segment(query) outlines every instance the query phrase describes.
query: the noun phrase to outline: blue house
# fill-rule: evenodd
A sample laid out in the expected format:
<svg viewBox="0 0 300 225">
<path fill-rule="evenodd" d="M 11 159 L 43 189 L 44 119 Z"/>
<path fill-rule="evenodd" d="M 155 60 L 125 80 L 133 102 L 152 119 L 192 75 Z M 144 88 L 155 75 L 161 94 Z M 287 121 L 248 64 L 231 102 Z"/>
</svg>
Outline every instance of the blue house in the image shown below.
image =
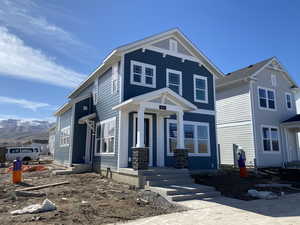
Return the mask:
<svg viewBox="0 0 300 225">
<path fill-rule="evenodd" d="M 123 46 L 112 51 L 99 67 L 69 95 L 69 101 L 56 111 L 57 121 L 57 127 L 54 159 L 58 163 L 70 166 L 78 164 L 87 164 L 96 171 L 103 171 L 108 169 L 117 179 L 123 174 L 137 175 L 136 171 L 161 167 L 186 167 L 191 171 L 200 171 L 217 170 L 219 163 L 216 139 L 215 80 L 224 76 L 191 42 L 179 29 L 173 29 Z"/>
</svg>

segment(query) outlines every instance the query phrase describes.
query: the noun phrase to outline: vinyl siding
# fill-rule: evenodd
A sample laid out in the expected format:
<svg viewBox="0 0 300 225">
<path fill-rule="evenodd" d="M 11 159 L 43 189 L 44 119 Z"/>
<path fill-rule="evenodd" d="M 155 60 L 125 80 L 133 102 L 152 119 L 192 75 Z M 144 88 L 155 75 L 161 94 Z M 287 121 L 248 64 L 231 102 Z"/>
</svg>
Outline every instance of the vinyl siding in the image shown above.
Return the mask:
<svg viewBox="0 0 300 225">
<path fill-rule="evenodd" d="M 252 120 L 251 113 L 251 104 L 249 88 L 250 88 L 249 83 L 241 83 L 237 85 L 228 86 L 222 89 L 221 90 L 217 89 L 216 96 L 217 124 L 227 124 L 237 122 L 243 122 Z"/>
<path fill-rule="evenodd" d="M 254 141 L 253 139 L 252 124 L 250 123 L 248 124 L 239 126 L 225 127 L 218 127 L 217 133 L 218 135 L 218 142 L 220 145 L 220 153 L 221 164 L 225 164 L 232 165 L 234 164 L 233 147 L 234 144 L 238 145 L 245 151 L 246 155 L 246 164 L 249 165 L 254 165 L 255 153 Z"/>
<path fill-rule="evenodd" d="M 72 130 L 71 122 L 72 120 L 72 108 L 70 109 L 61 115 L 57 118 L 57 122 L 58 126 L 55 138 L 55 145 L 54 160 L 60 164 L 62 164 L 66 165 L 70 163 L 70 159 L 69 155 L 70 151 L 70 146 L 61 147 L 60 144 L 60 137 L 61 129 L 65 128 L 65 127 L 69 126 L 71 127 L 70 129 Z"/>
<path fill-rule="evenodd" d="M 118 111 L 111 109 L 120 103 L 120 90 L 114 94 L 111 93 L 112 77 L 112 70 L 110 69 L 103 74 L 103 75 L 99 77 L 98 85 L 98 99 L 97 104 L 95 108 L 97 115 L 97 121 L 102 121 L 116 116 L 116 123 L 115 150 L 115 154 L 111 156 L 94 156 L 93 166 L 94 170 L 98 170 L 107 168 L 111 168 L 113 170 L 117 169 L 118 154 L 118 136 L 119 120 Z"/>
<path fill-rule="evenodd" d="M 262 167 L 275 166 L 281 166 L 283 162 L 286 157 L 286 140 L 284 130 L 280 129 L 280 153 L 267 153 L 263 152 L 262 134 L 262 130 L 261 126 L 264 125 L 274 126 L 280 128 L 281 121 L 282 122 L 296 115 L 296 107 L 293 103 L 293 110 L 287 110 L 286 106 L 285 93 L 287 92 L 292 94 L 293 98 L 293 102 L 295 102 L 293 93 L 291 89 L 291 85 L 284 77 L 282 73 L 278 71 L 272 70 L 266 68 L 257 75 L 257 82 L 253 83 L 253 90 L 252 92 L 254 101 L 253 108 L 254 106 L 255 126 L 255 130 L 257 137 L 256 142 L 257 146 L 258 158 L 258 166 Z M 259 108 L 258 91 L 258 86 L 273 89 L 275 89 L 276 105 L 276 111 L 262 110 Z M 273 87 L 271 83 L 271 74 L 276 74 L 277 78 L 277 87 Z"/>
</svg>

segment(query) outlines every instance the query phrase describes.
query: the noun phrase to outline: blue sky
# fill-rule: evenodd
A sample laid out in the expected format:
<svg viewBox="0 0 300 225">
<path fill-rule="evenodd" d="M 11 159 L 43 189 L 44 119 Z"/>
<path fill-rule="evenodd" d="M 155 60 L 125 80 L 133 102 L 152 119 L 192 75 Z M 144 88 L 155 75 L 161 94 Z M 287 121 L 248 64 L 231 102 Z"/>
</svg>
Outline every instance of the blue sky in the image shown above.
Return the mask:
<svg viewBox="0 0 300 225">
<path fill-rule="evenodd" d="M 249 1 L 231 0 L 207 0 L 183 1 L 153 0 L 149 1 L 135 0 L 110 1 L 88 0 L 50 0 L 46 1 L 18 0 L 1 0 L 0 5 L 0 119 L 9 118 L 32 119 L 53 119 L 52 114 L 55 109 L 66 101 L 66 97 L 78 83 L 94 70 L 111 50 L 118 46 L 176 27 L 180 28 L 193 43 L 225 74 L 232 71 L 276 55 L 295 80 L 300 83 L 299 73 L 300 31 L 300 1 L 284 0 L 253 0 Z"/>
</svg>

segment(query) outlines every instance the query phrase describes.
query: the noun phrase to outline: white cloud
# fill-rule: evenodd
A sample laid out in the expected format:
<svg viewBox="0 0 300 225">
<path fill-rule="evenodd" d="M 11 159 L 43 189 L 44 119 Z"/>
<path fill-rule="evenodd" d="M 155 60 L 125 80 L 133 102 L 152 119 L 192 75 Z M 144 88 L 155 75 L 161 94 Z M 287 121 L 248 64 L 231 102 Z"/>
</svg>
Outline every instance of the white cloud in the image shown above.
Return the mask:
<svg viewBox="0 0 300 225">
<path fill-rule="evenodd" d="M 28 46 L 19 38 L 15 35 L 9 32 L 7 28 L 0 26 L 0 74 L 5 75 L 14 76 L 19 78 L 26 79 L 34 80 L 58 86 L 74 88 L 83 80 L 85 76 L 72 70 L 58 64 L 51 58 L 47 56 L 40 50 L 35 49 Z"/>
<path fill-rule="evenodd" d="M 40 108 L 53 108 L 53 106 L 52 106 L 47 103 L 38 102 L 30 101 L 23 99 L 19 99 L 2 96 L 0 96 L 0 104 L 11 104 L 18 105 L 23 108 L 28 109 L 35 111 Z"/>
<path fill-rule="evenodd" d="M 34 41 L 49 45 L 53 49 L 78 61 L 82 61 L 86 62 L 88 61 L 83 59 L 83 56 L 90 59 L 92 54 L 95 53 L 91 47 L 77 39 L 73 34 L 58 26 L 49 22 L 44 15 L 48 14 L 52 14 L 52 18 L 57 10 L 50 7 L 43 7 L 30 0 L 13 0 L 15 1 L 7 0 L 0 0 L 0 25 L 12 29 L 16 30 L 31 37 L 35 37 Z M 76 57 L 80 53 L 81 57 Z"/>
</svg>

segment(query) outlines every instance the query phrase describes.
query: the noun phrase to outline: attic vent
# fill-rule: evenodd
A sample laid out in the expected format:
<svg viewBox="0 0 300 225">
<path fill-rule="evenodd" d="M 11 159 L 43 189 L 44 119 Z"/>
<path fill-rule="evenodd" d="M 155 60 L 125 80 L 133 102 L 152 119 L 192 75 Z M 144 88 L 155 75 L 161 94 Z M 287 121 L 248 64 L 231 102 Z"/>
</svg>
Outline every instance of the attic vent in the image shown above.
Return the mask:
<svg viewBox="0 0 300 225">
<path fill-rule="evenodd" d="M 254 67 L 253 66 L 253 65 L 249 65 L 248 68 Z"/>
</svg>

